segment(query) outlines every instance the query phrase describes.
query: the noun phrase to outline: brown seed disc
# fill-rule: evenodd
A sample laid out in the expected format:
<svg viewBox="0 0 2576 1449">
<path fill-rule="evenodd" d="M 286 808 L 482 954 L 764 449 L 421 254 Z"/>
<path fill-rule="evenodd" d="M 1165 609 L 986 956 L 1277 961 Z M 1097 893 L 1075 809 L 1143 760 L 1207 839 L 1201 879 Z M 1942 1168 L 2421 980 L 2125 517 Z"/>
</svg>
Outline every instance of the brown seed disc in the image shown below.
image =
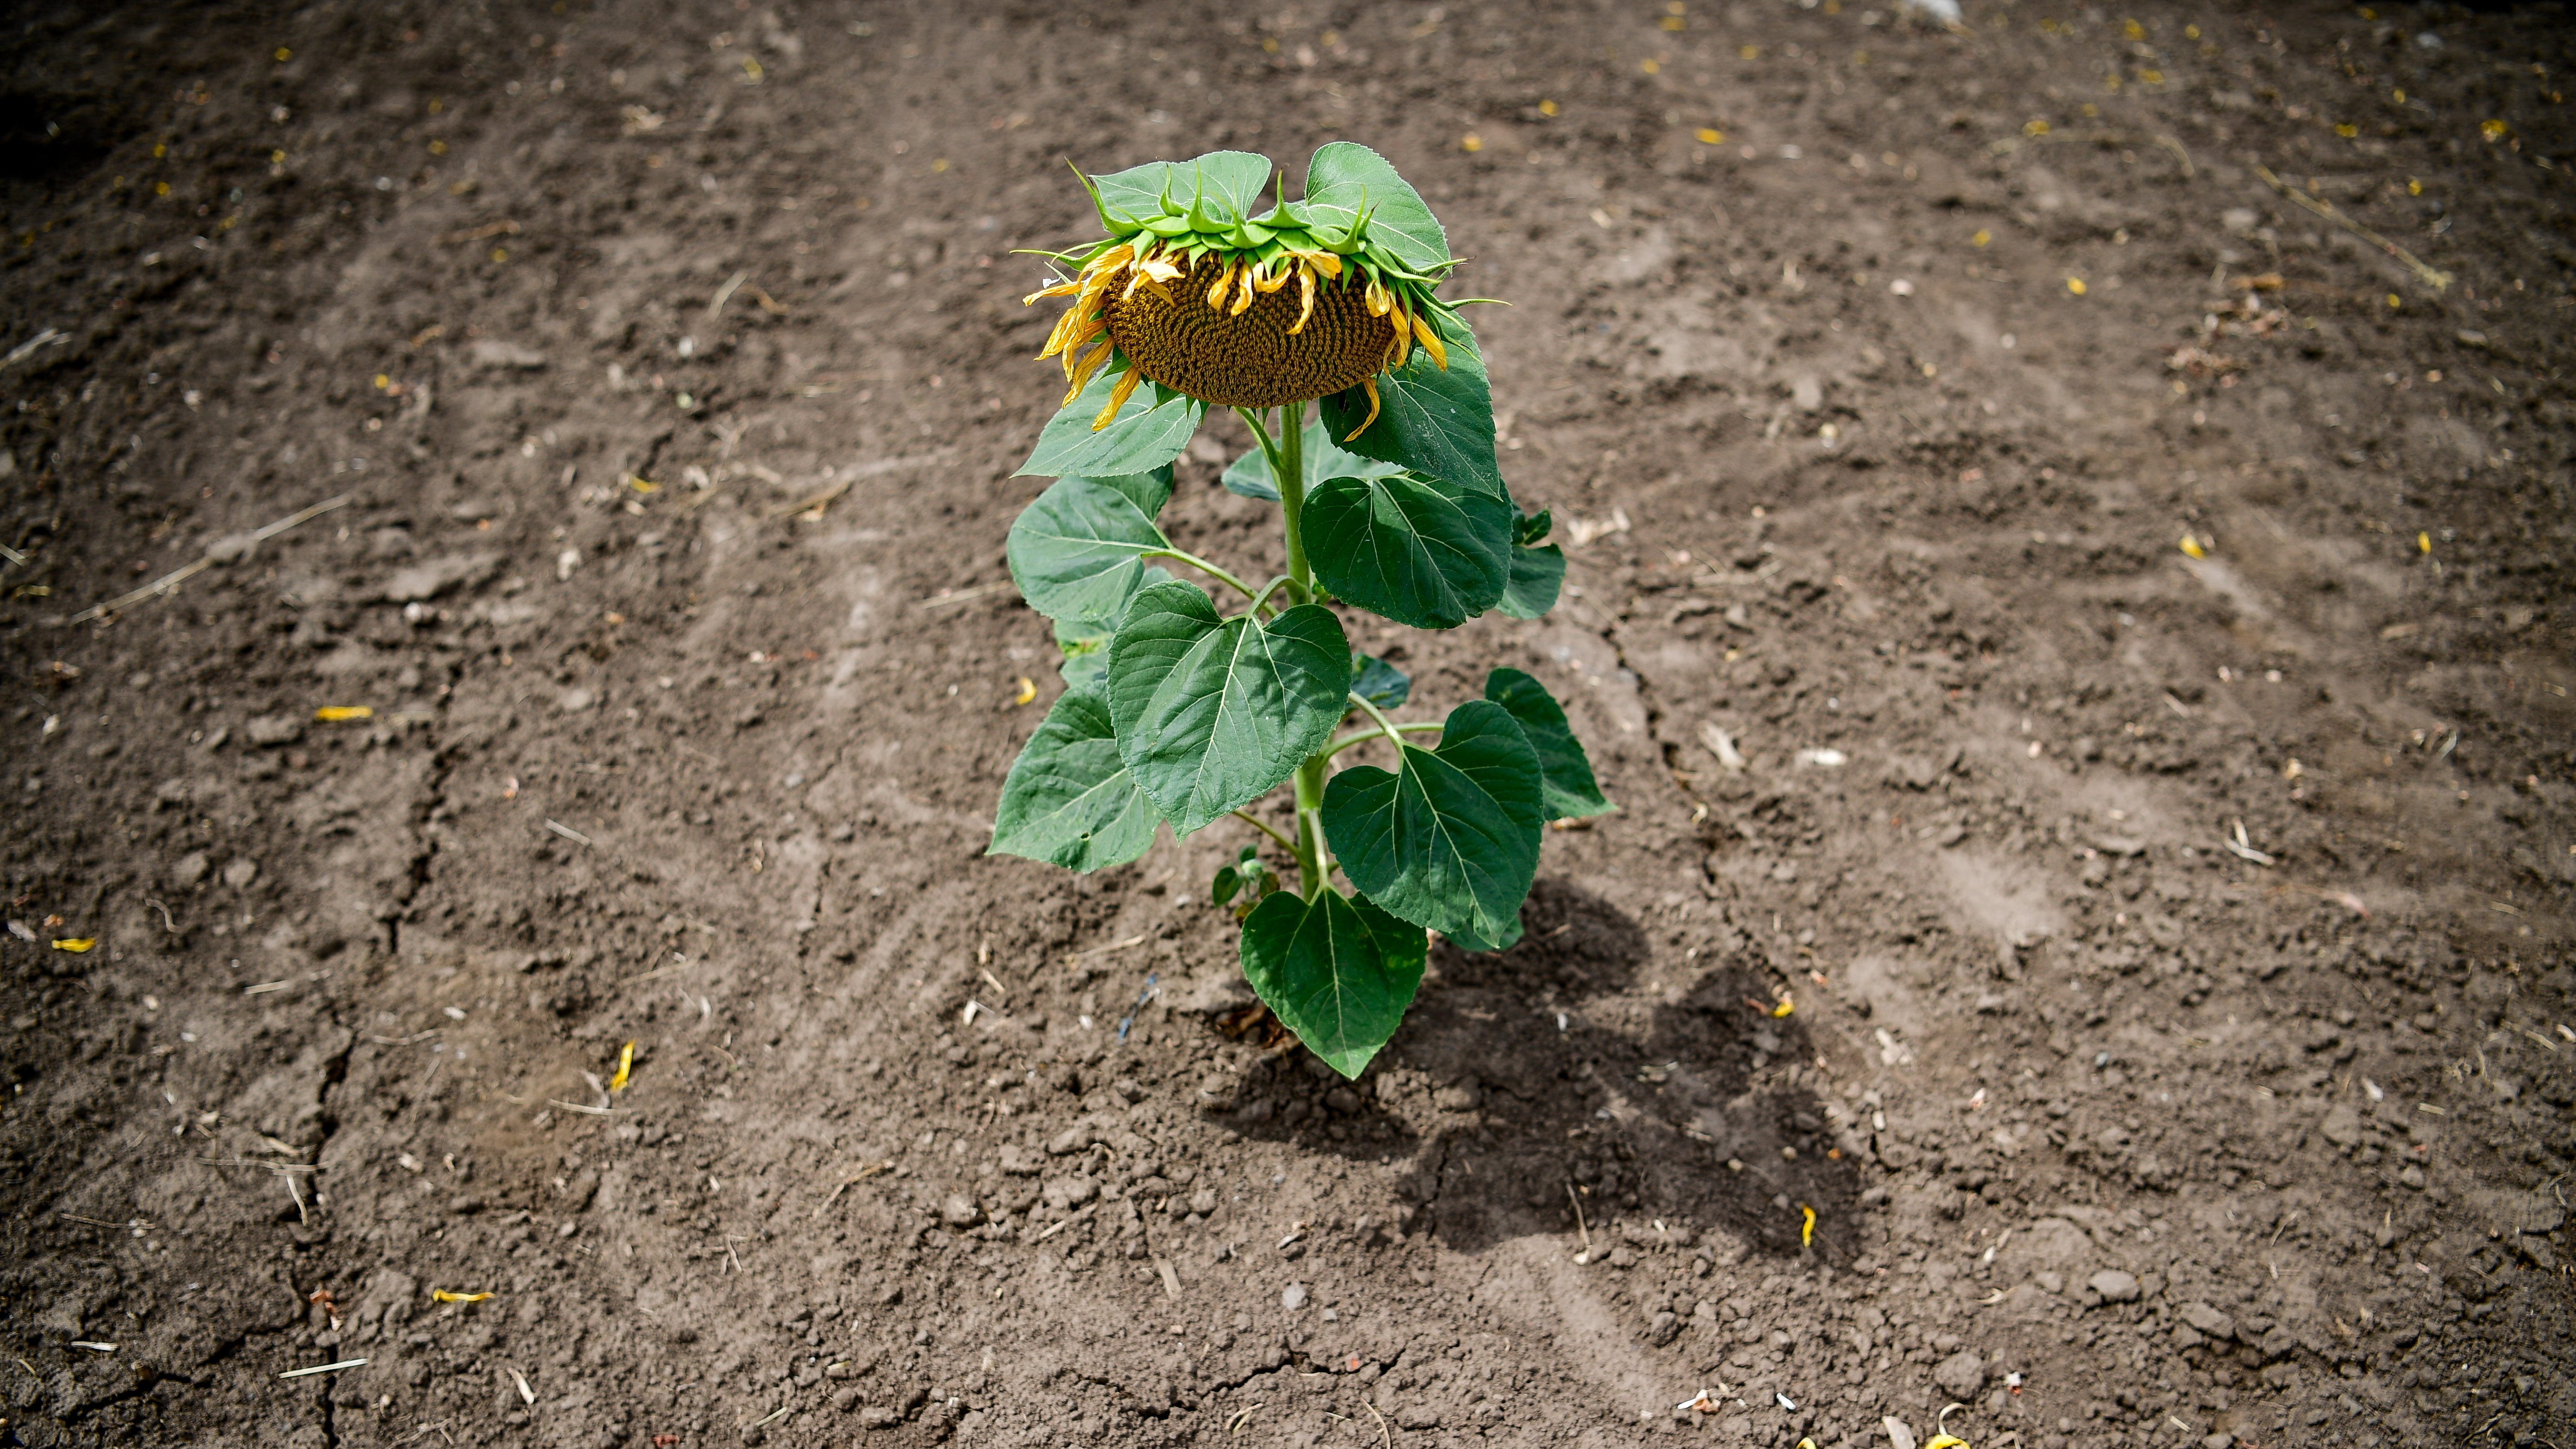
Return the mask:
<svg viewBox="0 0 2576 1449">
<path fill-rule="evenodd" d="M 1170 302 L 1141 286 L 1123 302 L 1114 295 L 1104 304 L 1108 334 L 1146 378 L 1220 407 L 1268 407 L 1329 396 L 1350 389 L 1381 369 L 1394 338 L 1392 318 L 1367 313 L 1361 287 L 1319 280 L 1312 314 L 1301 332 L 1290 336 L 1301 306 L 1295 280 L 1274 293 L 1255 293 L 1253 304 L 1238 317 L 1208 306 L 1205 298 L 1222 264 L 1212 255 L 1202 257 L 1187 276 L 1167 285 Z M 1225 302 L 1230 308 L 1236 294 L 1230 287 Z"/>
</svg>

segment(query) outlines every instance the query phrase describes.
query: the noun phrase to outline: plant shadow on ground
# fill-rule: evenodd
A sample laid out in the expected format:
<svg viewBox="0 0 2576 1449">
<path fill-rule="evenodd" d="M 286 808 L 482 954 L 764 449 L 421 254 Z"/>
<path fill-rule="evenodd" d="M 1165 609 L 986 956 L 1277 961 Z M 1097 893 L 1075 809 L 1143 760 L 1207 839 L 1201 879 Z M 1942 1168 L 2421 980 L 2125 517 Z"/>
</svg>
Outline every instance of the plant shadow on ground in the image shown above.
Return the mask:
<svg viewBox="0 0 2576 1449">
<path fill-rule="evenodd" d="M 1815 1055 L 1797 1018 L 1772 1019 L 1754 1003 L 1771 995 L 1762 973 L 1725 960 L 1703 967 L 1678 991 L 1643 996 L 1633 990 L 1650 954 L 1643 929 L 1608 903 L 1561 881 L 1540 880 L 1524 910 L 1525 938 L 1508 952 L 1473 956 L 1442 945 L 1401 1032 L 1357 1083 L 1343 1083 L 1300 1050 L 1279 1054 L 1245 1079 L 1231 1120 L 1245 1135 L 1368 1161 L 1408 1155 L 1415 1165 L 1400 1185 L 1417 1221 L 1453 1249 L 1472 1252 L 1517 1235 L 1577 1232 L 1575 1197 L 1597 1241 L 1653 1224 L 1724 1229 L 1764 1256 L 1850 1257 L 1828 1232 L 1803 1245 L 1801 1203 L 1842 1222 L 1862 1187 L 1856 1160 L 1838 1151 L 1825 1105 L 1794 1068 Z"/>
</svg>

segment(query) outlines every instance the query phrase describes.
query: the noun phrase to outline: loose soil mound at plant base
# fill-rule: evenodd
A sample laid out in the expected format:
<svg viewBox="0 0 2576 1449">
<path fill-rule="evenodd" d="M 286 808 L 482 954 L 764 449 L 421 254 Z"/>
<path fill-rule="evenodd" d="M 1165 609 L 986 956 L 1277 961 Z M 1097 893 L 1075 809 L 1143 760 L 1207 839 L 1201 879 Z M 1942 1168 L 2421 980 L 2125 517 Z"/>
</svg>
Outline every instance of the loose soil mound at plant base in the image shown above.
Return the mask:
<svg viewBox="0 0 2576 1449">
<path fill-rule="evenodd" d="M 1307 12 L 433 8 L 39 10 L 12 55 L 9 125 L 5 446 L 9 989 L 0 1388 L 20 1444 L 535 1444 L 884 1443 L 1885 1443 L 1885 1419 L 1990 1445 L 2518 1442 L 2576 1418 L 2568 1355 L 2570 712 L 2562 33 L 2550 16 L 2296 7 L 2264 25 L 2150 5 L 2122 21 L 1974 5 L 1957 33 L 1881 9 L 1734 5 Z M 1414 1017 L 1361 1082 L 1342 1086 L 1248 1015 L 1208 876 L 1243 843 L 1222 825 L 1137 867 L 1082 879 L 981 853 L 1001 774 L 1057 687 L 1049 633 L 1003 586 L 1002 532 L 1035 485 L 1009 476 L 1057 397 L 1021 246 L 1063 246 L 1091 224 L 1064 175 L 1237 144 L 1292 161 L 1332 136 L 1380 146 L 1442 211 L 1479 295 L 1513 486 L 1576 539 L 1566 606 L 1536 625 L 1485 619 L 1400 661 L 1436 710 L 1509 663 L 1565 698 L 1621 813 L 1551 836 L 1522 945 L 1497 957 L 1438 950 Z M 1265 548 L 1268 511 L 1215 486 L 1239 435 L 1194 450 L 1166 519 L 1183 548 Z M 176 590 L 73 628 L 56 621 L 213 555 Z M 242 535 L 346 494 L 346 503 L 252 546 Z M 2451 276 L 2442 290 L 2337 216 Z"/>
</svg>

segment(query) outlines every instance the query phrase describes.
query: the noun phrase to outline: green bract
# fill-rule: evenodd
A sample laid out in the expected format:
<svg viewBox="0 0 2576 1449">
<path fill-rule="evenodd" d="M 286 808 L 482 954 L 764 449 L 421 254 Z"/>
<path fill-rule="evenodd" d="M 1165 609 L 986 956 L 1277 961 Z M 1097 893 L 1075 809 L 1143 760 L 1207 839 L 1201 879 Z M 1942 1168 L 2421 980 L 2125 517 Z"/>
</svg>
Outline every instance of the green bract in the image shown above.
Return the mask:
<svg viewBox="0 0 2576 1449">
<path fill-rule="evenodd" d="M 1454 267 L 1439 220 L 1380 155 L 1336 142 L 1315 154 L 1301 200 L 1261 202 L 1272 173 L 1266 158 L 1232 151 L 1085 178 L 1107 237 L 1054 257 L 1079 275 L 1041 294 L 1077 297 L 1050 342 L 1074 384 L 1022 471 L 1055 478 L 1010 528 L 1007 560 L 1024 600 L 1053 621 L 1067 685 L 1005 779 L 991 849 L 1087 872 L 1136 860 L 1164 822 L 1184 836 L 1231 818 L 1259 833 L 1214 874 L 1209 898 L 1239 919 L 1242 970 L 1268 1009 L 1336 1071 L 1356 1077 L 1396 1031 L 1426 969 L 1429 931 L 1471 951 L 1508 950 L 1517 940 L 1547 821 L 1611 810 L 1562 708 L 1530 674 L 1495 668 L 1481 698 L 1457 702 L 1441 723 L 1397 721 L 1413 682 L 1387 661 L 1353 651 L 1342 618 L 1357 610 L 1412 628 L 1446 630 L 1492 612 L 1533 619 L 1554 605 L 1566 567 L 1545 513 L 1521 513 L 1498 470 L 1487 376 L 1472 330 L 1436 289 Z M 1221 478 L 1230 491 L 1280 506 L 1286 573 L 1263 585 L 1176 545 L 1159 519 L 1174 490 L 1172 467 L 1211 406 L 1190 381 L 1141 387 L 1114 325 L 1118 297 L 1208 275 L 1212 316 L 1242 320 L 1241 353 L 1211 318 L 1171 359 L 1228 387 L 1256 386 L 1279 359 L 1309 318 L 1380 329 L 1384 367 L 1305 410 L 1322 387 L 1264 406 L 1228 402 L 1257 441 Z M 1281 820 L 1260 803 L 1282 784 L 1294 796 Z M 1295 313 L 1253 303 L 1304 287 Z M 1296 869 L 1293 887 L 1264 858 L 1265 846 Z M 1336 773 L 1334 759 L 1350 748 L 1369 752 Z M 1174 576 L 1173 568 L 1196 572 L 1225 593 Z"/>
</svg>

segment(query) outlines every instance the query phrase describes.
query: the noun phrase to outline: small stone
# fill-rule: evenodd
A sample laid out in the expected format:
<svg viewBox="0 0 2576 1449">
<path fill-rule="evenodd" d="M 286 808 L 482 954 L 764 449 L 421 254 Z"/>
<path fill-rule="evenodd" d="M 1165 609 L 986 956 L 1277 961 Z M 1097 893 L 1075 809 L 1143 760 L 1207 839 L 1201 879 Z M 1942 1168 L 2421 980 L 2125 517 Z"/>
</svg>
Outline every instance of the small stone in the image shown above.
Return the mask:
<svg viewBox="0 0 2576 1449">
<path fill-rule="evenodd" d="M 2199 1441 L 2201 1449 L 2232 1449 L 2237 1440 L 2231 1433 L 2220 1431 L 2207 1435 Z"/>
<path fill-rule="evenodd" d="M 2060 1294 L 2064 1291 L 2064 1279 L 2059 1273 L 2052 1271 L 2042 1271 L 2034 1276 L 2033 1282 L 2044 1291 L 2053 1295 Z"/>
<path fill-rule="evenodd" d="M 565 713 L 578 713 L 589 710 L 596 701 L 596 696 L 591 690 L 584 688 L 574 688 L 564 692 L 558 699 L 558 708 Z"/>
<path fill-rule="evenodd" d="M 256 861 L 246 857 L 238 857 L 227 863 L 221 876 L 225 884 L 237 890 L 246 888 L 255 881 L 259 873 L 259 867 Z"/>
<path fill-rule="evenodd" d="M 203 852 L 191 852 L 175 862 L 170 871 L 170 878 L 174 886 L 181 889 L 190 888 L 204 880 L 211 870 L 210 858 Z"/>
<path fill-rule="evenodd" d="M 2321 1125 L 2321 1133 L 2329 1142 L 2339 1146 L 2352 1146 L 2361 1139 L 2361 1123 L 2358 1113 L 2348 1104 L 2339 1103 L 2328 1111 Z"/>
<path fill-rule="evenodd" d="M 983 1213 L 974 1201 L 961 1193 L 951 1193 L 944 1198 L 939 1212 L 943 1223 L 954 1228 L 970 1227 L 982 1221 Z"/>
<path fill-rule="evenodd" d="M 1219 1196 L 1213 1189 L 1201 1188 L 1192 1194 L 1188 1201 L 1188 1210 L 1203 1217 L 1213 1214 L 1219 1206 Z"/>
<path fill-rule="evenodd" d="M 1647 1337 L 1649 1344 L 1660 1348 L 1668 1345 L 1680 1334 L 1681 1320 L 1674 1312 L 1666 1311 L 1655 1314 L 1649 1324 Z"/>
<path fill-rule="evenodd" d="M 530 348 L 498 339 L 486 339 L 475 341 L 469 351 L 472 361 L 479 367 L 528 371 L 542 369 L 548 365 L 545 355 Z"/>
<path fill-rule="evenodd" d="M 2141 1291 L 2139 1280 L 2132 1274 L 2117 1269 L 2107 1269 L 2096 1273 L 2087 1280 L 2087 1287 L 2106 1303 L 2128 1303 L 2138 1301 Z"/>
<path fill-rule="evenodd" d="M 256 716 L 245 723 L 245 734 L 254 745 L 265 747 L 279 747 L 297 742 L 304 734 L 303 722 L 292 716 L 281 714 Z"/>
<path fill-rule="evenodd" d="M 462 1215 L 474 1214 L 482 1209 L 482 1203 L 478 1198 L 468 1195 L 460 1195 L 450 1200 L 447 1205 L 447 1209 L 451 1214 Z"/>
<path fill-rule="evenodd" d="M 1015 1144 L 1002 1147 L 998 1155 L 998 1167 L 1003 1173 L 1016 1176 L 1034 1176 L 1040 1171 L 1044 1160 L 1040 1154 L 1024 1147 Z"/>
<path fill-rule="evenodd" d="M 1986 1368 L 1981 1358 L 1973 1350 L 1963 1350 L 1943 1360 L 1935 1366 L 1933 1374 L 1936 1383 L 1953 1401 L 1971 1401 L 1983 1387 L 1986 1376 Z"/>
<path fill-rule="evenodd" d="M 869 1430 L 882 1430 L 896 1428 L 902 1422 L 899 1413 L 891 1407 L 882 1405 L 872 1405 L 859 1410 L 859 1421 L 862 1427 Z"/>
<path fill-rule="evenodd" d="M 1120 1100 L 1130 1104 L 1140 1101 L 1145 1094 L 1141 1085 L 1131 1078 L 1122 1077 L 1113 1082 L 1111 1090 Z"/>
<path fill-rule="evenodd" d="M 1438 1110 L 1446 1112 L 1465 1112 L 1474 1110 L 1480 1103 L 1481 1093 L 1474 1083 L 1462 1083 L 1440 1088 L 1434 1092 L 1434 1105 Z"/>
<path fill-rule="evenodd" d="M 2427 1178 L 2419 1167 L 2409 1165 L 2398 1173 L 2398 1181 L 2407 1188 L 2420 1191 L 2426 1187 Z"/>
<path fill-rule="evenodd" d="M 2188 1325 L 2215 1340 L 2225 1341 L 2235 1338 L 2236 1325 L 2229 1315 L 2205 1302 L 2194 1301 L 2182 1305 L 2178 1314 Z"/>
<path fill-rule="evenodd" d="M 1324 1101 L 1327 1108 L 1338 1115 L 1354 1115 L 1360 1111 L 1361 1103 L 1357 1094 L 1345 1086 L 1337 1086 L 1324 1093 Z"/>
<path fill-rule="evenodd" d="M 1045 1149 L 1050 1155 L 1063 1156 L 1079 1152 L 1091 1144 L 1089 1129 L 1081 1126 L 1069 1128 L 1049 1139 Z"/>
<path fill-rule="evenodd" d="M 1283 1289 L 1280 1300 L 1283 1310 L 1292 1312 L 1303 1308 L 1308 1301 L 1309 1291 L 1307 1285 L 1301 1282 L 1292 1282 Z"/>
<path fill-rule="evenodd" d="M 1048 1179 L 1042 1186 L 1042 1196 L 1050 1207 L 1060 1210 L 1078 1207 L 1090 1201 L 1098 1192 L 1099 1184 L 1086 1174 Z"/>
</svg>

